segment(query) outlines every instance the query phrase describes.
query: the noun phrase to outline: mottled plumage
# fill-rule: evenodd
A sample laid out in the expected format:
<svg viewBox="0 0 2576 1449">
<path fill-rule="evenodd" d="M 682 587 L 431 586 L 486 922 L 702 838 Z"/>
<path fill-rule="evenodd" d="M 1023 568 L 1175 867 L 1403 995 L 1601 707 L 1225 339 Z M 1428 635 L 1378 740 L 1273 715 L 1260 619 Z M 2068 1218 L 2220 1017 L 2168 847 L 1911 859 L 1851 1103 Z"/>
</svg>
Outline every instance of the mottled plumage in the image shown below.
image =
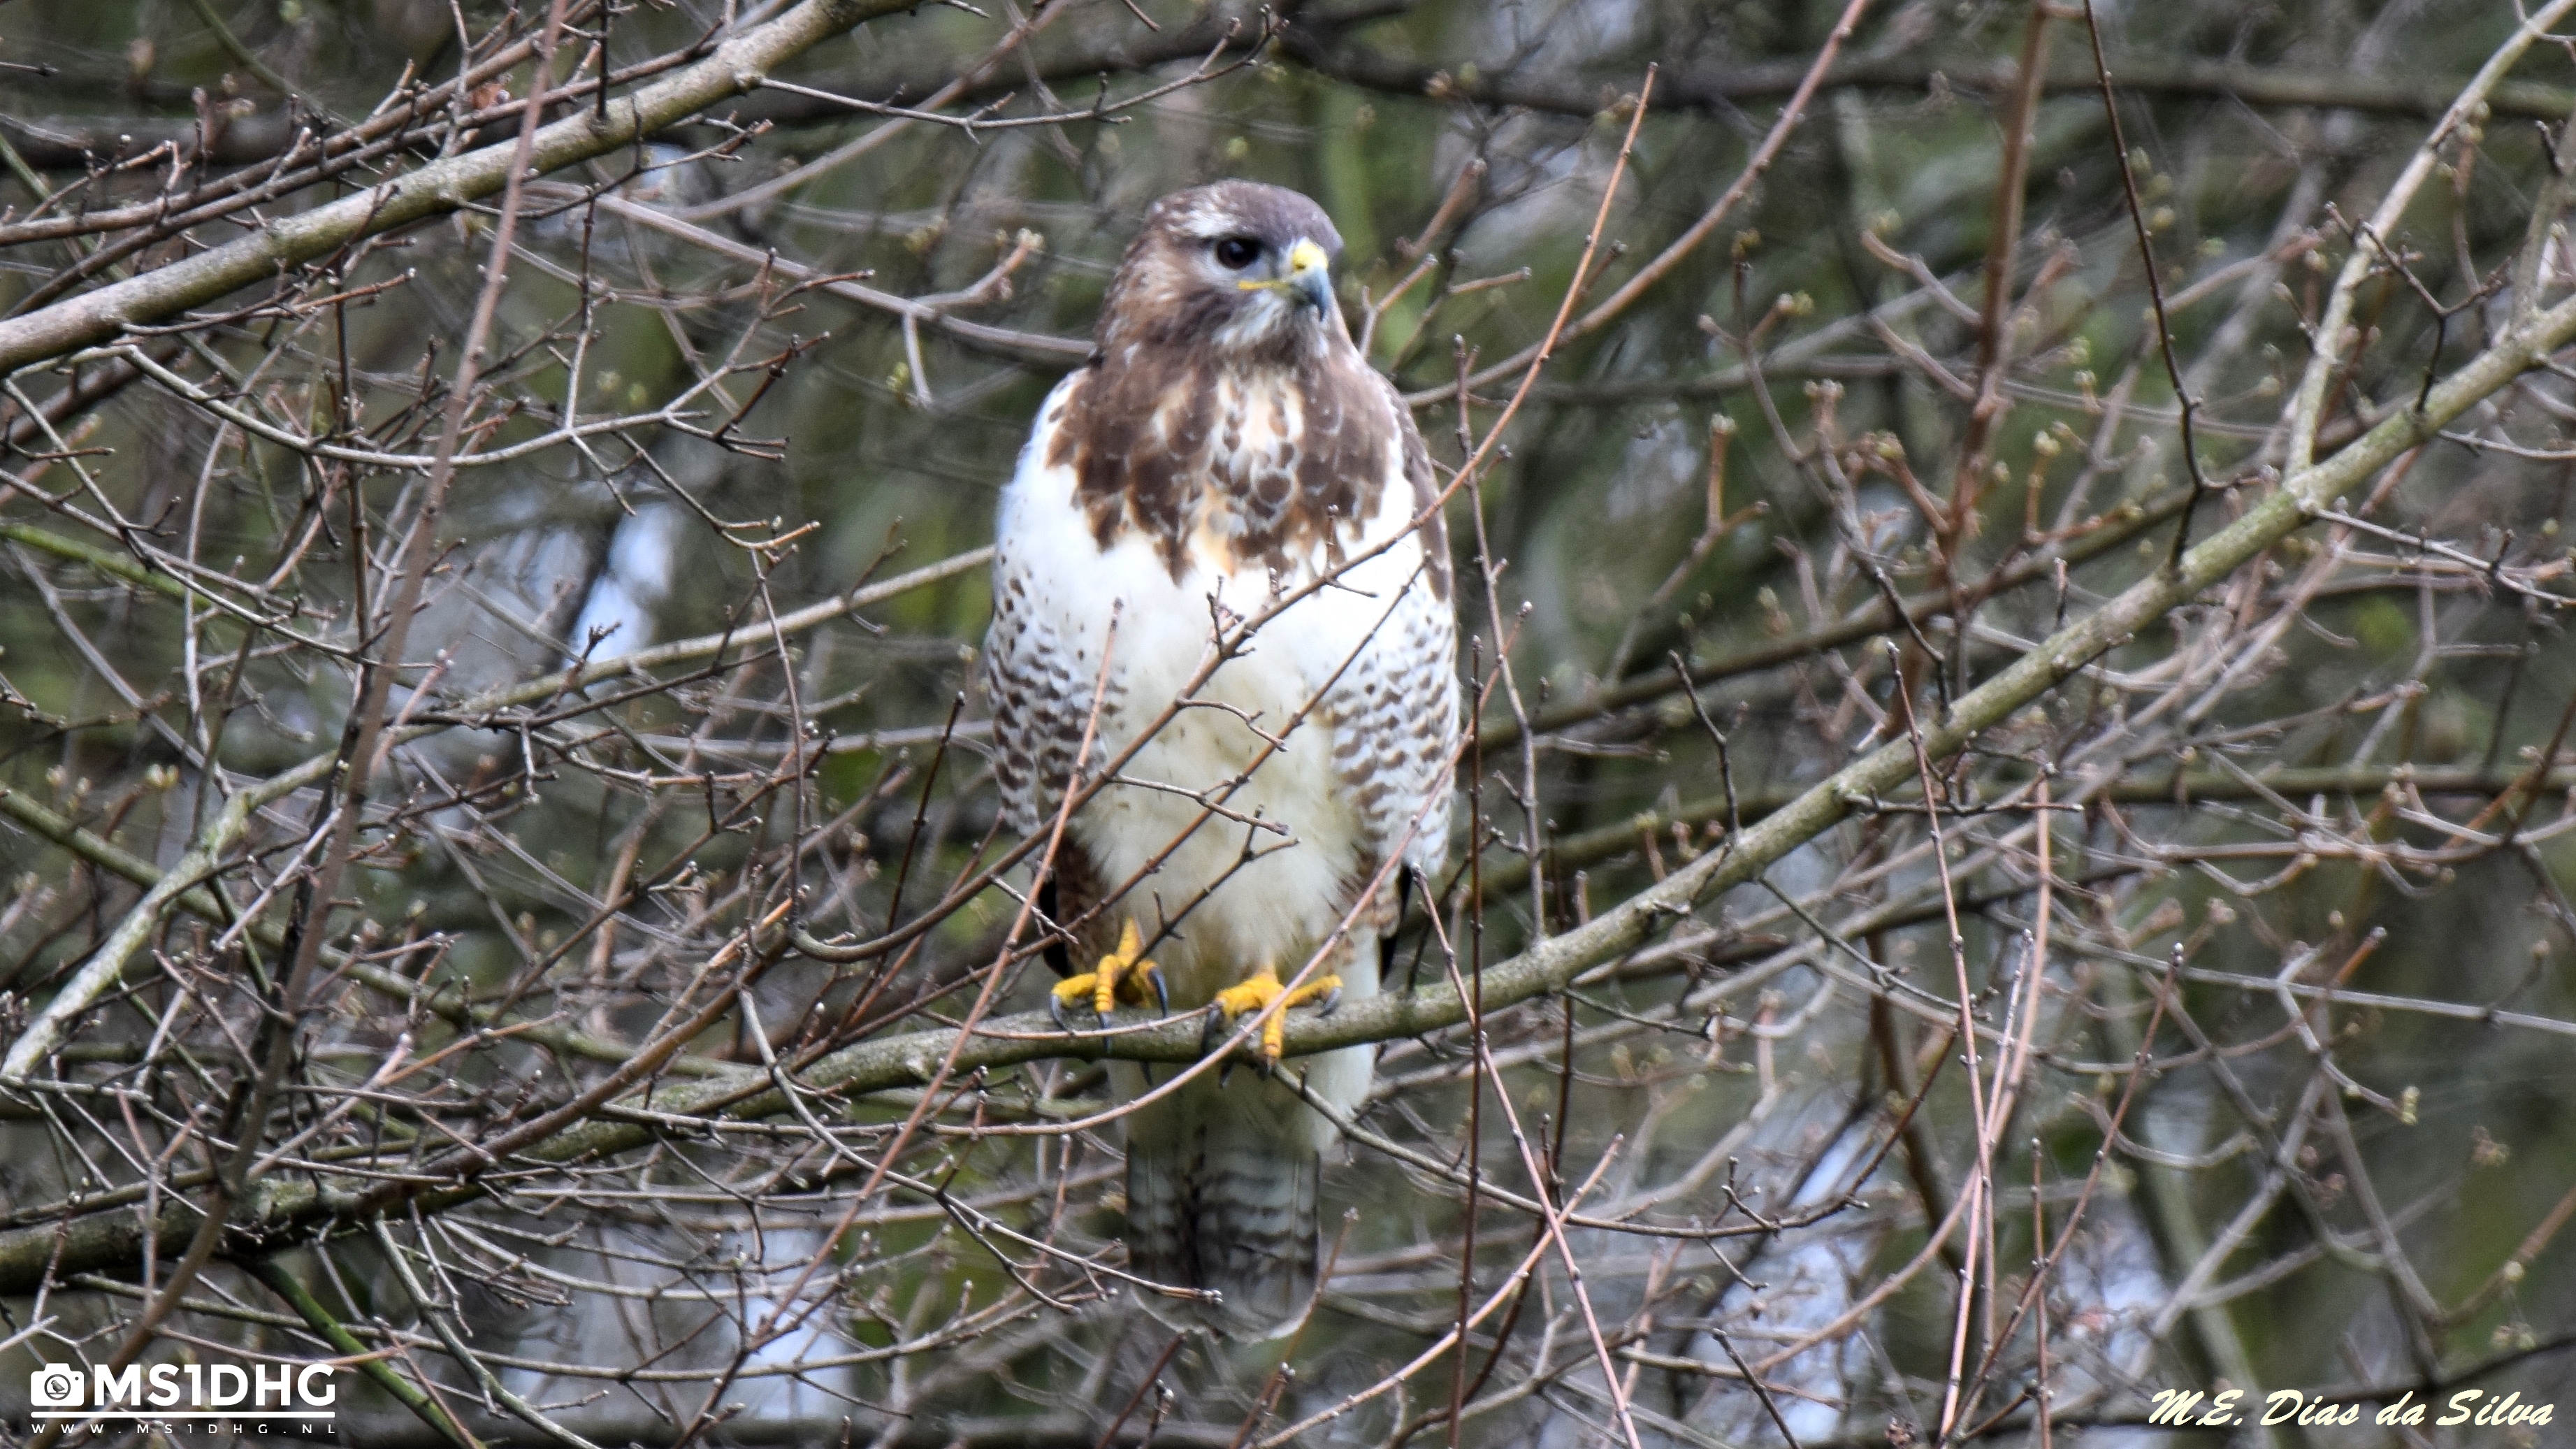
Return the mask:
<svg viewBox="0 0 2576 1449">
<path fill-rule="evenodd" d="M 1200 1008 L 1248 979 L 1297 973 L 1359 904 L 1356 926 L 1320 964 L 1351 998 L 1376 993 L 1380 935 L 1396 926 L 1398 870 L 1363 904 L 1360 896 L 1391 858 L 1427 875 L 1445 859 L 1458 702 L 1449 563 L 1441 525 L 1427 455 L 1401 398 L 1358 354 L 1321 278 L 1339 237 L 1312 201 L 1278 188 L 1228 181 L 1158 201 L 1111 283 L 1092 360 L 1049 395 L 1002 502 L 986 665 L 1007 826 L 1037 831 L 1062 800 L 1108 648 L 1092 773 L 1165 718 L 1113 784 L 1074 817 L 1057 869 L 1057 916 L 1072 921 L 1133 880 L 1134 888 L 1084 924 L 1074 955 L 1085 965 L 1113 949 L 1123 923 L 1140 926 L 1177 1011 Z M 1300 1321 L 1315 1288 L 1319 1159 L 1335 1138 L 1329 1123 L 1253 1071 L 1211 1074 L 1128 1117 L 1128 1240 L 1136 1272 L 1223 1295 L 1216 1312 L 1160 1299 L 1156 1311 L 1243 1338 L 1278 1333 Z M 1170 707 L 1208 657 L 1216 622 L 1255 618 L 1277 598 L 1340 568 L 1338 577 L 1273 618 L 1178 711 Z M 1287 1063 L 1326 1098 L 1350 1106 L 1364 1097 L 1374 1055 L 1357 1047 Z M 1136 1095 L 1142 1077 L 1120 1071 L 1120 1091 Z"/>
</svg>

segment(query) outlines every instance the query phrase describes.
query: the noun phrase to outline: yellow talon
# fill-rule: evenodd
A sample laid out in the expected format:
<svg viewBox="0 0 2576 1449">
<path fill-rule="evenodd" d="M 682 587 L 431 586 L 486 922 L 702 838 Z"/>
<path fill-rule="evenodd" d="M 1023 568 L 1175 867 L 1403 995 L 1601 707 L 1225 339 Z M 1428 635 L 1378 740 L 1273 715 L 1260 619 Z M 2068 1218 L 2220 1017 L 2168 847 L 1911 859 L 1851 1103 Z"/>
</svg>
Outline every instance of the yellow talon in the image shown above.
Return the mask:
<svg viewBox="0 0 2576 1449">
<path fill-rule="evenodd" d="M 1117 950 L 1101 959 L 1095 971 L 1070 976 L 1053 987 L 1049 1010 L 1061 1026 L 1067 1026 L 1063 1015 L 1069 1006 L 1088 1002 L 1097 1020 L 1104 1021 L 1118 1003 L 1142 1006 L 1149 988 L 1159 1010 L 1169 1011 L 1165 984 L 1154 962 L 1142 958 L 1142 941 L 1132 917 L 1125 923 Z"/>
<path fill-rule="evenodd" d="M 1273 969 L 1265 967 L 1259 974 L 1217 993 L 1212 1003 L 1227 1023 L 1249 1012 L 1269 1011 L 1260 1033 L 1259 1052 L 1264 1064 L 1275 1064 L 1284 1054 L 1284 1026 L 1287 1009 L 1320 1000 L 1328 1013 L 1338 1001 L 1341 988 L 1339 976 L 1326 974 L 1292 990 L 1282 986 Z M 1269 1010 L 1274 1002 L 1279 1003 L 1276 1010 Z"/>
</svg>

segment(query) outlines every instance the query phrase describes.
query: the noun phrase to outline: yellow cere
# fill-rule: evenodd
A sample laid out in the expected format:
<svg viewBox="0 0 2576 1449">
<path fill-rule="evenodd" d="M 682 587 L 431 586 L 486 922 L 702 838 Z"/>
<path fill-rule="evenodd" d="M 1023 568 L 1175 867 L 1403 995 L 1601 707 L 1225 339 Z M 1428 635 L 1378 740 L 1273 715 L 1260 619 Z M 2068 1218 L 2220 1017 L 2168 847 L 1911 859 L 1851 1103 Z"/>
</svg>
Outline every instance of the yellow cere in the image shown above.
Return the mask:
<svg viewBox="0 0 2576 1449">
<path fill-rule="evenodd" d="M 1288 254 L 1288 276 L 1293 277 L 1329 269 L 1329 256 L 1321 246 L 1310 240 L 1301 239 L 1293 245 Z M 1283 290 L 1290 284 L 1284 279 L 1241 279 L 1234 284 L 1241 290 Z"/>
</svg>

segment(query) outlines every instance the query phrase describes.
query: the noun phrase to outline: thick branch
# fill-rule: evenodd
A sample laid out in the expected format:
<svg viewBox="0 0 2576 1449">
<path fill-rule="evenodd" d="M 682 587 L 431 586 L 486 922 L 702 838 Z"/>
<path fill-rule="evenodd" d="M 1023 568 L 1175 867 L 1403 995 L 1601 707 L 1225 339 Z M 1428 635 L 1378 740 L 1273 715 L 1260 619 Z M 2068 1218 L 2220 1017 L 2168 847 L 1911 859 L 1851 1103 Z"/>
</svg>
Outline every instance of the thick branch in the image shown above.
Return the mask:
<svg viewBox="0 0 2576 1449">
<path fill-rule="evenodd" d="M 1946 590 L 1930 590 L 1903 601 L 1904 621 L 1885 597 L 1874 597 L 1850 616 L 1726 655 L 1695 659 L 1689 662 L 1690 683 L 1695 687 L 1783 666 L 1907 627 L 1921 625 L 1952 610 L 1954 601 Z M 2141 502 L 2122 503 L 2098 520 L 2096 526 L 2057 551 L 2031 554 L 1976 585 L 1979 600 L 2053 577 L 2057 566 L 2085 563 L 2109 553 L 2148 528 L 2178 515 L 2189 494 L 2179 489 Z M 1654 669 L 1542 710 L 1531 723 L 1539 733 L 1555 733 L 1619 709 L 1646 704 L 1679 691 L 1681 683 L 1669 669 Z M 1488 750 L 1518 739 L 1519 723 L 1499 715 L 1480 724 L 1480 740 Z"/>
<path fill-rule="evenodd" d="M 0 374 L 115 338 L 127 324 L 161 321 L 329 253 L 353 241 L 446 214 L 503 189 L 517 138 L 432 163 L 382 185 L 294 216 L 271 219 L 248 237 L 0 323 Z M 708 59 L 607 105 L 604 115 L 587 107 L 538 131 L 530 167 L 546 174 L 630 146 L 728 97 L 754 90 L 768 71 L 802 51 L 867 20 L 908 8 L 902 0 L 807 0 L 776 20 L 722 42 Z"/>
<path fill-rule="evenodd" d="M 2133 807 L 2189 809 L 2196 801 L 2261 801 L 2272 795 L 2294 799 L 2317 795 L 2371 799 L 2393 786 L 2428 797 L 2457 796 L 2492 798 L 2537 786 L 2543 792 L 2576 788 L 2576 766 L 2558 766 L 2535 782 L 2528 771 L 2482 770 L 2472 766 L 2397 766 L 2288 767 L 2249 774 L 2202 771 L 2132 776 L 2125 774 L 2089 794 L 2089 798 Z M 1551 842 L 1546 855 L 1551 869 L 1561 872 L 1640 852 L 1643 834 L 1663 835 L 1677 825 L 1692 827 L 1727 821 L 1731 809 L 1742 822 L 1753 823 L 1773 815 L 1795 800 L 1788 791 L 1743 791 L 1732 801 L 1719 795 L 1684 801 L 1671 809 L 1643 811 L 1622 822 L 1560 837 Z M 1485 864 L 1484 883 L 1489 892 L 1516 890 L 1526 879 L 1526 862 L 1506 859 Z M 1920 804 L 1891 803 L 1920 813 Z"/>
</svg>

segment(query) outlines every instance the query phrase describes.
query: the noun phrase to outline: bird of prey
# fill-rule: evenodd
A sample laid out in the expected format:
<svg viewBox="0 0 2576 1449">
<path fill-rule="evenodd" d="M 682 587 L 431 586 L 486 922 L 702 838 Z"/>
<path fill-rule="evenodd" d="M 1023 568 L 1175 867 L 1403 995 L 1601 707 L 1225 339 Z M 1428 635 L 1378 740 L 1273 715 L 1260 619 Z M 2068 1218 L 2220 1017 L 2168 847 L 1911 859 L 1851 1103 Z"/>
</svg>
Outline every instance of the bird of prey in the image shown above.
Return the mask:
<svg viewBox="0 0 2576 1449">
<path fill-rule="evenodd" d="M 1326 214 L 1303 194 L 1229 180 L 1169 195 L 1153 204 L 1109 285 L 1091 358 L 1049 394 L 1001 501 L 985 667 L 1006 825 L 1025 834 L 1051 825 L 1082 760 L 1085 785 L 1125 754 L 1115 776 L 1070 817 L 1041 906 L 1074 931 L 1073 956 L 1096 966 L 1055 985 L 1056 1006 L 1105 1014 L 1117 1002 L 1206 1010 L 1211 1039 L 1248 1013 L 1264 1013 L 1253 1072 L 1205 1072 L 1127 1115 L 1126 1239 L 1138 1274 L 1197 1293 L 1146 1300 L 1159 1316 L 1239 1340 L 1278 1336 L 1302 1321 L 1317 1285 L 1319 1170 L 1336 1131 L 1296 1097 L 1287 1077 L 1345 1109 L 1365 1097 L 1374 1054 L 1364 1045 L 1279 1064 L 1285 1011 L 1374 995 L 1409 873 L 1427 880 L 1445 860 L 1459 707 L 1450 561 L 1426 448 L 1396 390 L 1361 357 L 1332 298 L 1330 266 L 1341 242 Z M 1126 1101 L 1144 1095 L 1144 1074 L 1122 1068 L 1113 1085 Z"/>
</svg>

